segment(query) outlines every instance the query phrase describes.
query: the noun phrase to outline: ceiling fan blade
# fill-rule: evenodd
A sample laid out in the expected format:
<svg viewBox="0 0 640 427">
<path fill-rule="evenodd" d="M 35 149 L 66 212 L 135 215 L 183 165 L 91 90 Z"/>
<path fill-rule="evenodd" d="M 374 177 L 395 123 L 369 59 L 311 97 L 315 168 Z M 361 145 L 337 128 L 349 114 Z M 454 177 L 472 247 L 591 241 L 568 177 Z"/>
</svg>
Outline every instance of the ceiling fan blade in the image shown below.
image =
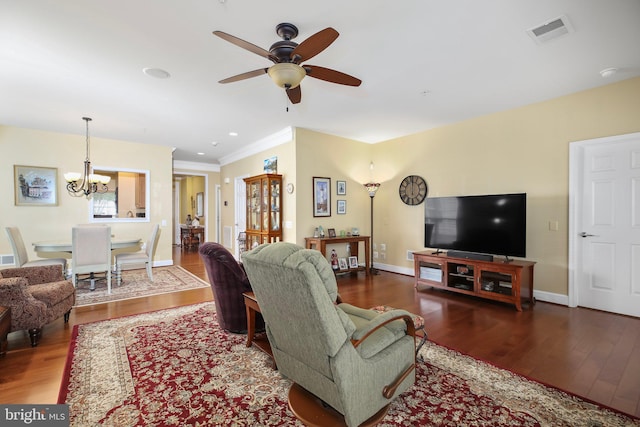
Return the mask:
<svg viewBox="0 0 640 427">
<path fill-rule="evenodd" d="M 270 60 L 275 63 L 277 60 L 270 52 L 262 48 L 244 40 L 224 32 L 220 31 L 213 31 L 213 34 L 233 44 Z"/>
<path fill-rule="evenodd" d="M 353 86 L 359 86 L 362 82 L 360 79 L 338 71 L 322 67 L 311 65 L 306 65 L 306 63 L 303 67 L 309 77 L 311 77 L 330 82 L 338 84 Z"/>
<path fill-rule="evenodd" d="M 229 83 L 238 81 L 258 76 L 263 74 L 267 74 L 268 68 L 263 68 L 255 70 L 236 75 L 219 81 L 219 83 Z"/>
<path fill-rule="evenodd" d="M 297 104 L 301 102 L 301 89 L 299 85 L 294 88 L 292 88 L 286 89 L 286 92 L 292 104 Z"/>
<path fill-rule="evenodd" d="M 329 27 L 316 33 L 305 40 L 296 47 L 292 52 L 290 56 L 294 63 L 298 64 L 303 61 L 305 61 L 315 56 L 321 52 L 337 39 L 339 33 L 334 29 Z"/>
</svg>

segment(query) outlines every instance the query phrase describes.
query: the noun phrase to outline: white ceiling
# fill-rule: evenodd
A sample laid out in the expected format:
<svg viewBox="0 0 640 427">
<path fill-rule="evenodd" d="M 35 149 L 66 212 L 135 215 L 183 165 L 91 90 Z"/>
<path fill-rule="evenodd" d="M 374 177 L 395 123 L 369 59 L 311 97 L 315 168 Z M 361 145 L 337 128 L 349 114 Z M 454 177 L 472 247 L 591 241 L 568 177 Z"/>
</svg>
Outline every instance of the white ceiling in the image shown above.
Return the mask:
<svg viewBox="0 0 640 427">
<path fill-rule="evenodd" d="M 521 106 L 640 75 L 640 0 L 394 0 L 321 0 L 0 0 L 0 124 L 84 135 L 83 116 L 93 117 L 90 127 L 92 136 L 176 147 L 175 160 L 218 163 L 244 147 L 292 125 L 373 143 L 486 114 Z M 308 78 L 302 82 L 302 103 L 287 107 L 287 96 L 265 75 L 225 85 L 217 83 L 220 79 L 271 65 L 269 61 L 212 35 L 212 30 L 224 31 L 266 49 L 279 39 L 274 28 L 280 22 L 291 22 L 299 28 L 298 43 L 330 25 L 341 34 L 335 42 L 309 62 L 359 77 L 364 83 L 357 89 Z M 567 17 L 575 32 L 543 44 L 537 44 L 526 31 L 563 15 Z M 144 67 L 161 68 L 171 73 L 170 79 L 156 79 L 142 73 Z M 598 72 L 613 66 L 620 70 L 606 80 Z"/>
</svg>

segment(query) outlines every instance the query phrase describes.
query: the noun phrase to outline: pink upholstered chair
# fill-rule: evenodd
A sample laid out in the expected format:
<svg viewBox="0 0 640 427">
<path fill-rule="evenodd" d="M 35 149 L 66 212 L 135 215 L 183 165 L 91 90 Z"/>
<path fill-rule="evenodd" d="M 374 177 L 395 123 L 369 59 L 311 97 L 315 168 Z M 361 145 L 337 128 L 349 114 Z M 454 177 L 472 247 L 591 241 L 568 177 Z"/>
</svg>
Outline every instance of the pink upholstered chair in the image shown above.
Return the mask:
<svg viewBox="0 0 640 427">
<path fill-rule="evenodd" d="M 59 265 L 41 266 L 5 269 L 0 271 L 0 305 L 11 307 L 11 331 L 28 330 L 32 346 L 37 346 L 43 326 L 63 316 L 64 322 L 68 322 L 71 309 L 75 303 L 75 289 L 70 280 L 65 280 Z"/>
</svg>

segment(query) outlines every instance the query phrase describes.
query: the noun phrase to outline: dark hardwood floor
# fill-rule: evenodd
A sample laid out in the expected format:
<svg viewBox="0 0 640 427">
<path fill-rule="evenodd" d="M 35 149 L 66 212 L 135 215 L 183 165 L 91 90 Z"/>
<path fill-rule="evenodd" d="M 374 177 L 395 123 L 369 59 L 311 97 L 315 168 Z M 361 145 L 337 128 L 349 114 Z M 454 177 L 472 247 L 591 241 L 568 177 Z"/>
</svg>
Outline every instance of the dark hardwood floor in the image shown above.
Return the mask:
<svg viewBox="0 0 640 427">
<path fill-rule="evenodd" d="M 539 301 L 534 307 L 526 306 L 523 312 L 517 312 L 513 306 L 427 288 L 415 291 L 412 277 L 382 272 L 378 275 L 367 277 L 362 273 L 338 277 L 338 285 L 343 301 L 362 307 L 385 304 L 422 314 L 425 318 L 429 338 L 435 342 L 547 384 L 552 385 L 640 418 L 640 319 L 579 308 L 573 309 Z M 0 361 L 0 403 L 55 403 L 65 363 L 73 325 L 211 300 L 211 289 L 199 289 L 176 293 L 73 309 L 68 326 L 60 319 L 46 326 L 39 346 L 31 349 L 26 332 L 16 332 L 9 335 L 9 352 Z M 186 252 L 176 247 L 173 261 L 205 280 L 207 275 L 196 251 Z"/>
</svg>

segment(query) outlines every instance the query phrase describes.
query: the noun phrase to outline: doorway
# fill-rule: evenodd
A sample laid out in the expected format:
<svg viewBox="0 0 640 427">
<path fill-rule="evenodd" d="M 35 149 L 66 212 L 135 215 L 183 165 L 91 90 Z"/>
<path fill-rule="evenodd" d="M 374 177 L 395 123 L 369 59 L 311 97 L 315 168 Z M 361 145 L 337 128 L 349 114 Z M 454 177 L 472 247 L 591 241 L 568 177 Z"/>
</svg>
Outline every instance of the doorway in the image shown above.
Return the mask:
<svg viewBox="0 0 640 427">
<path fill-rule="evenodd" d="M 570 149 L 569 240 L 569 305 L 587 307 L 627 315 L 640 317 L 640 132 L 571 143 Z"/>
<path fill-rule="evenodd" d="M 180 244 L 180 225 L 185 223 L 188 214 L 192 219 L 198 217 L 200 225 L 204 227 L 204 240 L 209 241 L 211 235 L 216 234 L 210 232 L 210 228 L 215 226 L 215 218 L 209 216 L 216 213 L 210 213 L 208 208 L 210 193 L 208 186 L 208 175 L 204 174 L 190 173 L 173 173 L 173 180 L 174 203 L 173 210 L 173 240 L 175 244 Z"/>
</svg>

